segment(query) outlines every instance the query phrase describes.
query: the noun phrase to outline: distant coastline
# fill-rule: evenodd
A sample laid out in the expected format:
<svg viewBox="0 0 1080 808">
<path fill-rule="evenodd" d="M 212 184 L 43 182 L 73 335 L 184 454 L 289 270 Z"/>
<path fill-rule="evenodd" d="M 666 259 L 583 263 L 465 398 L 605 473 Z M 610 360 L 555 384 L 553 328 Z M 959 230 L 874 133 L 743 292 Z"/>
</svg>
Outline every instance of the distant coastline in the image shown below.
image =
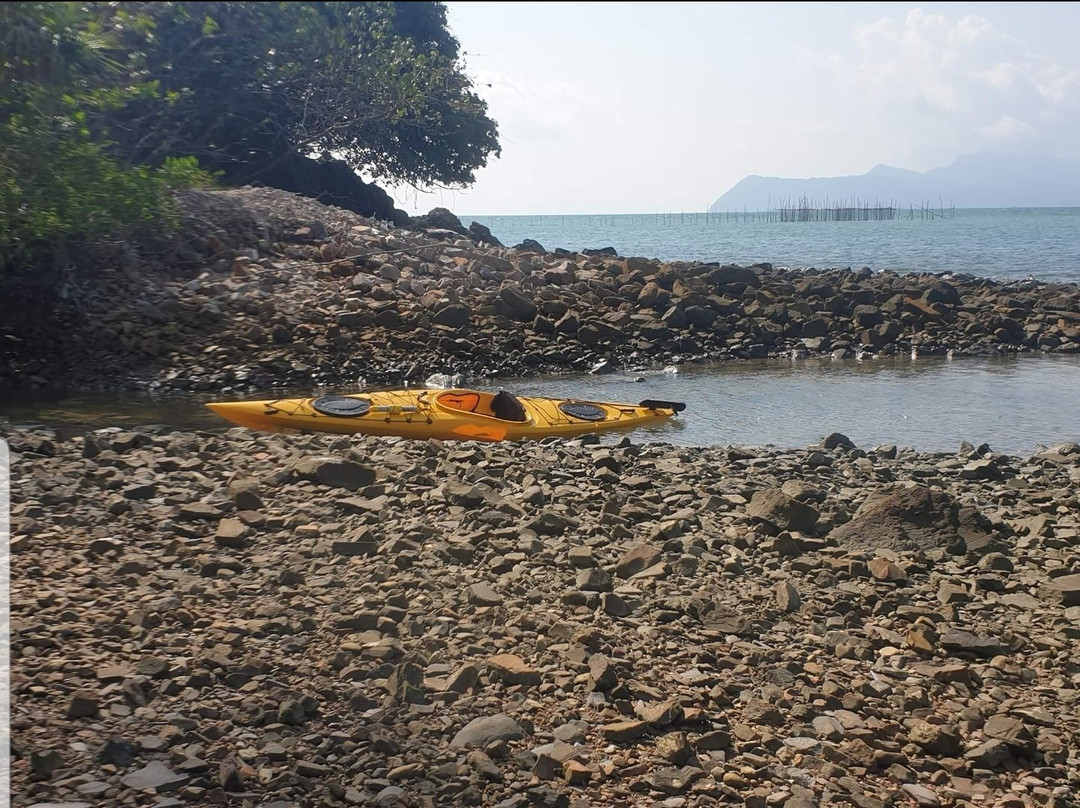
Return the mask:
<svg viewBox="0 0 1080 808">
<path fill-rule="evenodd" d="M 959 157 L 949 165 L 922 173 L 880 164 L 864 174 L 833 177 L 793 178 L 753 175 L 747 176 L 717 198 L 709 207 L 710 211 L 751 209 L 768 210 L 784 205 L 782 200 L 822 200 L 827 204 L 847 204 L 854 200 L 870 205 L 895 205 L 901 208 L 931 206 L 944 208 L 1067 207 L 1080 206 L 1080 162 L 1045 157 L 985 153 Z"/>
</svg>

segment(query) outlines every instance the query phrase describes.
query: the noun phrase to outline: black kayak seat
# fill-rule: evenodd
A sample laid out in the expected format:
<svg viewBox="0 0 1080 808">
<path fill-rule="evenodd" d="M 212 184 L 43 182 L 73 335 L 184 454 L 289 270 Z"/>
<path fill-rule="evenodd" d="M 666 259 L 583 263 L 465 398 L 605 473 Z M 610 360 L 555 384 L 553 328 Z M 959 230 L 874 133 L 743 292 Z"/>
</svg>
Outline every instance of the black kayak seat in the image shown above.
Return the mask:
<svg viewBox="0 0 1080 808">
<path fill-rule="evenodd" d="M 501 420 L 520 422 L 527 422 L 527 417 L 523 404 L 512 394 L 505 391 L 500 391 L 492 398 L 491 408 L 495 417 Z"/>
</svg>

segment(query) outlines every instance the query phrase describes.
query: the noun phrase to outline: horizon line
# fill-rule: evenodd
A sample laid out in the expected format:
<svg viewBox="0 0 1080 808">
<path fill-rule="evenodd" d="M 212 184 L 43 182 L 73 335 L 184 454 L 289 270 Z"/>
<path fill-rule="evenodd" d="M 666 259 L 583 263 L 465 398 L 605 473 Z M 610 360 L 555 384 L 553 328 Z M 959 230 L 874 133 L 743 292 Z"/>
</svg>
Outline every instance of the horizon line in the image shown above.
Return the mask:
<svg viewBox="0 0 1080 808">
<path fill-rule="evenodd" d="M 646 216 L 713 215 L 753 213 L 767 213 L 791 208 L 771 207 L 773 208 L 748 208 L 724 210 L 692 210 L 636 212 L 548 213 L 464 213 L 460 214 L 449 211 L 458 217 L 465 216 L 483 218 L 516 217 L 539 217 L 548 216 L 555 217 L 578 216 Z M 946 206 L 934 205 L 926 209 L 938 210 L 942 208 L 957 210 L 1068 210 L 1080 209 L 1080 205 L 1049 205 L 971 206 L 961 207 L 953 205 Z M 893 206 L 898 209 L 909 208 L 921 209 L 911 203 L 903 206 Z M 880 205 L 874 207 L 889 207 L 889 205 Z M 420 214 L 415 219 L 428 214 Z"/>
</svg>

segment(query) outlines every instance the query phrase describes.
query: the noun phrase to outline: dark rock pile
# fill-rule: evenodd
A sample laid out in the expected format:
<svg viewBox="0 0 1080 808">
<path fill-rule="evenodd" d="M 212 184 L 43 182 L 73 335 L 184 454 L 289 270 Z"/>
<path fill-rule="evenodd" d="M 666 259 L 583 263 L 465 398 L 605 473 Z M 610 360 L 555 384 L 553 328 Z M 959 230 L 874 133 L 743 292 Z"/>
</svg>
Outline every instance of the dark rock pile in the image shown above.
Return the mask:
<svg viewBox="0 0 1080 808">
<path fill-rule="evenodd" d="M 274 189 L 247 188 L 220 192 L 188 192 L 179 198 L 185 213 L 184 235 L 161 253 L 106 266 L 79 284 L 73 280 L 48 316 L 0 320 L 4 350 L 0 386 L 66 384 L 113 386 L 127 384 L 183 389 L 318 383 L 402 383 L 441 373 L 502 377 L 616 366 L 635 366 L 773 356 L 870 356 L 906 353 L 976 355 L 1023 352 L 1076 353 L 1080 348 L 1080 289 L 1073 285 L 994 281 L 967 276 L 905 275 L 861 269 L 786 270 L 764 265 L 697 264 L 618 256 L 606 249 L 572 253 L 523 242 L 520 250 L 502 248 L 484 227 L 466 228 L 448 211 L 435 211 L 408 231 Z"/>
<path fill-rule="evenodd" d="M 11 660 L 13 804 L 104 806 L 606 806 L 935 806 L 1057 808 L 1077 805 L 1080 767 L 1080 447 L 1066 444 L 1024 459 L 965 446 L 959 454 L 920 454 L 888 446 L 864 452 L 837 434 L 807 450 L 695 449 L 579 441 L 479 445 L 356 438 L 111 430 L 66 439 L 46 430 L 7 430 L 12 453 Z"/>
</svg>

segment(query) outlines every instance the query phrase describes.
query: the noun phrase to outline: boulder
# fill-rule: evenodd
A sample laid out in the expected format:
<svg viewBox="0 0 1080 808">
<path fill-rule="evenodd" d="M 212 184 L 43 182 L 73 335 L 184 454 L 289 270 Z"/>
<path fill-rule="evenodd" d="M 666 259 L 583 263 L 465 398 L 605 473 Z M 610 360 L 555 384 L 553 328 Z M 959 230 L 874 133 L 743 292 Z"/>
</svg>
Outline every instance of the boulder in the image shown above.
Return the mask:
<svg viewBox="0 0 1080 808">
<path fill-rule="evenodd" d="M 863 549 L 883 548 L 901 551 L 944 549 L 955 554 L 988 551 L 999 539 L 988 519 L 972 507 L 964 507 L 948 493 L 920 485 L 906 486 L 901 484 L 886 486 L 870 494 L 858 509 L 850 521 L 833 529 L 828 537 L 844 547 Z"/>
</svg>

